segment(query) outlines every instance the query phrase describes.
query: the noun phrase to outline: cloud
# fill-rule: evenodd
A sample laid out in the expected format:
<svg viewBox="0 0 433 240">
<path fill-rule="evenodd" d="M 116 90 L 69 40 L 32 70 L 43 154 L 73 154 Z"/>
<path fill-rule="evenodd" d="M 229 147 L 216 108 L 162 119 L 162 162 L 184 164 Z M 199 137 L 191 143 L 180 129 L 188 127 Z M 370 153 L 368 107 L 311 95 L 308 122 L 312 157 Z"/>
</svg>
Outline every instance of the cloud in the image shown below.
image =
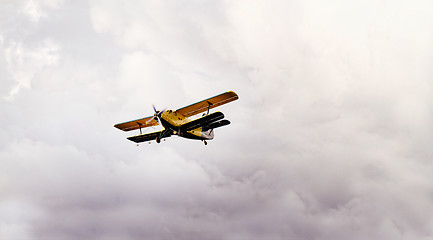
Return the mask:
<svg viewBox="0 0 433 240">
<path fill-rule="evenodd" d="M 17 239 L 72 239 L 81 238 L 104 239 L 328 239 L 430 239 L 433 233 L 431 163 L 431 52 L 431 3 L 427 1 L 412 3 L 363 1 L 322 3 L 318 1 L 291 2 L 283 1 L 207 1 L 203 2 L 129 1 L 92 1 L 88 3 L 60 1 L 23 1 L 16 4 L 4 4 L 0 25 L 9 27 L 0 32 L 2 91 L 0 127 L 0 238 Z M 114 123 L 152 115 L 151 105 L 175 109 L 228 90 L 236 91 L 241 99 L 220 108 L 232 124 L 216 131 L 216 138 L 205 147 L 202 143 L 173 137 L 160 144 L 143 144 L 137 147 L 124 138 L 129 135 L 112 128 Z"/>
<path fill-rule="evenodd" d="M 46 40 L 41 47 L 34 50 L 24 49 L 21 43 L 11 42 L 9 46 L 4 49 L 4 54 L 8 70 L 12 77 L 16 82 L 16 84 L 10 91 L 6 99 L 10 100 L 23 88 L 31 88 L 31 82 L 34 75 L 42 71 L 44 67 L 55 65 L 58 61 L 59 56 L 58 53 L 59 50 L 56 44 Z"/>
<path fill-rule="evenodd" d="M 46 16 L 41 10 L 39 6 L 33 1 L 28 1 L 25 6 L 23 10 L 23 11 L 33 22 L 37 23 L 41 18 L 46 17 Z"/>
</svg>

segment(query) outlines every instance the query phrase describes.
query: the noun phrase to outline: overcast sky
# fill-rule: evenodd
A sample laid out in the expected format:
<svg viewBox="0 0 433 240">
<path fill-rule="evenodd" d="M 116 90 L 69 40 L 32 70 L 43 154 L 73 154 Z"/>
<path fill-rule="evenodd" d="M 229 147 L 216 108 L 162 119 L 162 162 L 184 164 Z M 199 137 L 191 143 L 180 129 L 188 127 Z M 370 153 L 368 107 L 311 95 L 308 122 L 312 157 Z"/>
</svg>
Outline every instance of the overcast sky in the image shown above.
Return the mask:
<svg viewBox="0 0 433 240">
<path fill-rule="evenodd" d="M 222 1 L 144 1 L 0 0 L 0 240 L 138 239 L 228 239 L 232 240 L 277 239 L 315 239 L 319 240 L 354 239 L 433 239 L 433 2 L 429 0 L 274 1 L 264 0 Z M 152 105 L 176 109 L 229 90 L 238 92 L 239 100 L 219 108 L 233 124 L 216 130 L 214 139 L 206 147 L 202 142 L 173 137 L 162 143 L 136 145 L 125 138 L 138 132 L 126 133 L 112 127 L 116 123 L 153 115 Z"/>
</svg>

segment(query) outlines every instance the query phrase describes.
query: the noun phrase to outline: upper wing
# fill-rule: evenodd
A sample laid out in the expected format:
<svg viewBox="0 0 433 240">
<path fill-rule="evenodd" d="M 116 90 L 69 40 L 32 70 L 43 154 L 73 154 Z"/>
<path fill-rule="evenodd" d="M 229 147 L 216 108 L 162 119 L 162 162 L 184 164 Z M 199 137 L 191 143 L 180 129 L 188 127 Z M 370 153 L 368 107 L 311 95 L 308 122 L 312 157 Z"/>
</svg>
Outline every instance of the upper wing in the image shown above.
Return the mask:
<svg viewBox="0 0 433 240">
<path fill-rule="evenodd" d="M 186 117 L 192 116 L 206 111 L 209 109 L 207 108 L 211 109 L 222 105 L 238 99 L 238 95 L 234 92 L 232 91 L 228 91 L 228 92 L 209 98 L 204 100 L 185 107 L 175 110 L 179 113 Z"/>
<path fill-rule="evenodd" d="M 121 123 L 115 125 L 113 126 L 121 130 L 126 131 L 134 130 L 136 129 L 149 127 L 158 125 L 158 122 L 154 119 L 148 123 L 146 122 L 154 116 L 151 116 L 144 118 Z"/>
</svg>

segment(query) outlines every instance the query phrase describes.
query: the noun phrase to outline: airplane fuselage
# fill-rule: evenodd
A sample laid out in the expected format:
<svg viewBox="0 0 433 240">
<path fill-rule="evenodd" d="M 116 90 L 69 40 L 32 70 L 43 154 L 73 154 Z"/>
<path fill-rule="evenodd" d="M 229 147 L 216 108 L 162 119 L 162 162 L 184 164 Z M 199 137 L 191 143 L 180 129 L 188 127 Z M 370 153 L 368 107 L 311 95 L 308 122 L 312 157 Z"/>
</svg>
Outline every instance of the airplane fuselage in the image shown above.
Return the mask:
<svg viewBox="0 0 433 240">
<path fill-rule="evenodd" d="M 183 130 L 179 127 L 191 121 L 190 119 L 175 111 L 171 110 L 164 110 L 161 115 L 159 119 L 160 123 L 167 131 L 171 130 L 173 135 L 177 135 L 186 138 L 190 139 L 203 140 L 211 140 L 215 137 L 212 129 L 203 129 L 203 127 L 199 127 L 191 130 Z"/>
</svg>

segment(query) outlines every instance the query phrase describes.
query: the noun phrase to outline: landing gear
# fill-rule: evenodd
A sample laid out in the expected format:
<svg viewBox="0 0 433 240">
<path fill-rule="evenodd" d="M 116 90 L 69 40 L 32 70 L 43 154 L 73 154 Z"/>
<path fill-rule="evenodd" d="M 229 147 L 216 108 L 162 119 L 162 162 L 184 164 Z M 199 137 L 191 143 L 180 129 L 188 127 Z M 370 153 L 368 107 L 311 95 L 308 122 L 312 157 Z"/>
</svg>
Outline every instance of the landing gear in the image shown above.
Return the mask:
<svg viewBox="0 0 433 240">
<path fill-rule="evenodd" d="M 207 145 L 207 141 L 205 140 L 203 140 L 204 144 Z"/>
<path fill-rule="evenodd" d="M 159 137 L 157 137 L 156 140 L 157 143 L 160 143 L 161 142 L 161 138 Z"/>
</svg>

